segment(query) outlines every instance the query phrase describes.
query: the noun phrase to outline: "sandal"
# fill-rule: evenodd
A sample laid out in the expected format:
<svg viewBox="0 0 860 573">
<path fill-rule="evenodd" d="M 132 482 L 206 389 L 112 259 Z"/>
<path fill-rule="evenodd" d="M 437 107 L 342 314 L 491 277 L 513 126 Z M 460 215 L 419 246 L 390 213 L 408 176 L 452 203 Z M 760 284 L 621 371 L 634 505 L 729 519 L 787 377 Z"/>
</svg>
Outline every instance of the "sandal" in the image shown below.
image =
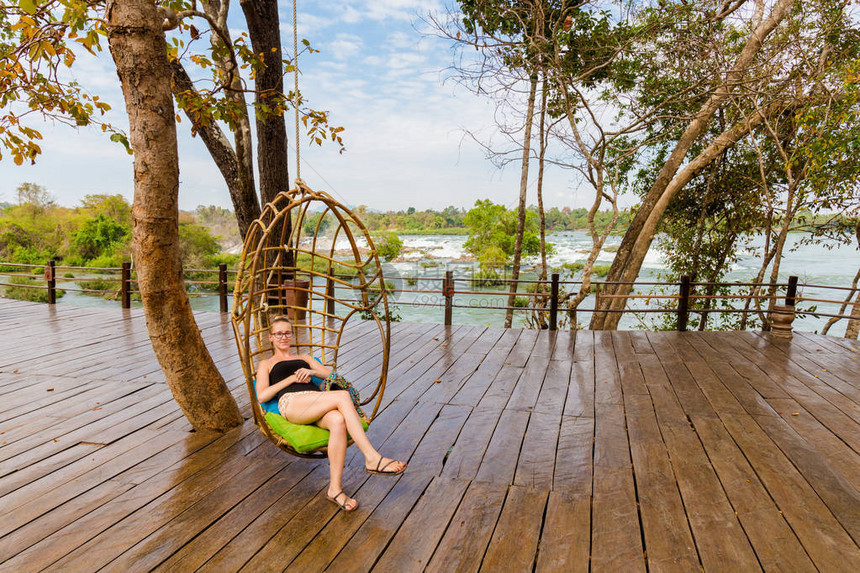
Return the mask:
<svg viewBox="0 0 860 573">
<path fill-rule="evenodd" d="M 393 464 L 400 463 L 396 460 L 390 460 L 388 463 L 381 467 L 382 462 L 385 458 L 381 457 L 378 462 L 375 469 L 371 469 L 365 466 L 365 472 L 378 475 L 387 475 L 391 476 L 400 474 L 404 472 L 406 468 L 406 463 L 398 470 L 386 471 L 386 469 Z"/>
<path fill-rule="evenodd" d="M 350 499 L 342 490 L 334 496 L 326 496 L 329 501 L 339 506 L 343 511 L 348 512 L 353 511 L 358 508 L 358 502 L 354 499 L 355 505 L 350 507 L 346 506 Z M 345 497 L 345 501 L 343 502 L 338 501 L 338 497 L 342 495 Z"/>
</svg>

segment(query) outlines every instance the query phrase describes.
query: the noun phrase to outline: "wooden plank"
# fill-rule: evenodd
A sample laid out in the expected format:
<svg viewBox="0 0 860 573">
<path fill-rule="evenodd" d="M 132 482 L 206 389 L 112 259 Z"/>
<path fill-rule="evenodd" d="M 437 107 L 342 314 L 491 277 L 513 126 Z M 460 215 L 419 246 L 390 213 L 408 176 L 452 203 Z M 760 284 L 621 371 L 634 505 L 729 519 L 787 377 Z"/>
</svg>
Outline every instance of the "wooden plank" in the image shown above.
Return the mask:
<svg viewBox="0 0 860 573">
<path fill-rule="evenodd" d="M 476 340 L 470 337 L 466 340 L 461 340 L 452 346 L 456 351 L 456 357 L 453 351 L 447 355 L 445 360 L 440 362 L 428 371 L 423 393 L 411 395 L 420 402 L 433 401 L 443 403 L 449 403 L 481 365 L 483 359 L 488 351 L 487 342 L 497 339 L 498 332 L 486 332 Z M 406 392 L 404 396 L 410 395 Z"/>
<path fill-rule="evenodd" d="M 587 330 L 577 330 L 574 334 L 575 338 L 575 342 L 573 360 L 577 362 L 589 361 L 593 362 L 595 350 L 595 341 L 594 337 L 595 331 Z"/>
<path fill-rule="evenodd" d="M 4 562 L 23 552 L 40 541 L 90 512 L 93 508 L 101 506 L 109 502 L 133 486 L 108 480 L 55 508 L 0 539 L 0 555 Z M 19 562 L 20 570 L 28 570 L 24 563 Z"/>
<path fill-rule="evenodd" d="M 655 349 L 652 346 L 647 331 L 634 331 L 628 331 L 631 343 L 635 352 L 637 355 L 646 354 L 651 354 L 655 353 Z"/>
<path fill-rule="evenodd" d="M 37 466 L 30 466 L 5 478 L 0 485 L 5 494 L 0 498 L 0 515 L 5 514 L 24 504 L 44 496 L 52 495 L 57 488 L 95 469 L 103 469 L 104 464 L 156 437 L 159 433 L 144 428 L 110 445 L 80 443 L 60 453 L 72 452 L 76 461 L 52 472 L 48 475 L 37 475 L 42 472 L 27 471 Z"/>
<path fill-rule="evenodd" d="M 403 424 L 399 424 L 385 439 L 374 439 L 372 442 L 377 449 L 391 459 L 408 460 L 436 418 L 442 408 L 442 404 L 424 404 L 420 407 L 414 407 L 409 413 Z M 356 448 L 349 462 L 349 467 L 361 466 L 363 469 L 366 465 L 364 458 Z"/>
<path fill-rule="evenodd" d="M 391 491 L 373 511 L 342 549 L 336 558 L 332 561 L 327 570 L 345 573 L 370 571 L 406 519 L 417 511 L 420 503 L 424 503 L 426 498 L 419 502 L 422 495 L 427 495 L 429 485 L 434 476 L 428 472 L 414 472 L 410 470 L 399 480 Z"/>
<path fill-rule="evenodd" d="M 578 497 L 590 497 L 592 492 L 594 432 L 594 417 L 581 417 L 563 416 L 561 423 L 557 451 L 553 484 L 554 491 L 570 492 Z"/>
<path fill-rule="evenodd" d="M 0 571 L 40 570 L 69 554 L 101 532 L 135 512 L 188 478 L 224 459 L 227 452 L 235 448 L 238 461 L 243 461 L 241 456 L 251 448 L 258 446 L 263 438 L 257 431 L 249 435 L 248 430 L 253 428 L 253 424 L 248 424 L 229 432 L 186 460 L 189 453 L 189 444 L 181 442 L 157 455 L 162 457 L 164 463 L 138 486 L 117 497 L 109 504 L 98 507 L 86 515 L 50 535 L 9 561 L 0 564 Z M 219 480 L 219 470 L 207 473 L 207 479 Z M 180 461 L 174 462 L 178 452 Z"/>
<path fill-rule="evenodd" d="M 382 573 L 398 573 L 424 570 L 461 502 L 470 482 L 466 480 L 460 480 L 437 477 L 432 481 L 376 563 L 373 570 Z"/>
<path fill-rule="evenodd" d="M 533 412 L 530 417 L 523 441 L 521 451 L 516 464 L 516 470 L 513 483 L 517 485 L 545 489 L 551 489 L 553 481 L 558 438 L 561 422 L 561 414 L 537 412 Z"/>
<path fill-rule="evenodd" d="M 437 475 L 441 473 L 455 442 L 463 429 L 464 425 L 472 411 L 470 407 L 445 405 L 422 439 L 411 458 L 410 463 L 413 467 L 417 467 L 424 471 Z"/>
<path fill-rule="evenodd" d="M 426 568 L 427 573 L 439 572 L 446 573 L 456 570 L 461 572 L 478 571 L 497 521 L 506 495 L 507 486 L 496 483 L 473 482 L 468 489 Z"/>
<path fill-rule="evenodd" d="M 557 488 L 551 491 L 548 498 L 545 521 L 541 534 L 539 551 L 535 571 L 539 573 L 554 573 L 558 572 L 585 573 L 589 571 L 590 559 L 591 525 L 591 495 L 574 495 Z"/>
<path fill-rule="evenodd" d="M 595 332 L 595 374 L 594 399 L 596 403 L 621 404 L 622 400 L 622 393 L 618 368 L 618 363 L 614 355 L 614 350 L 611 337 L 609 332 Z"/>
<path fill-rule="evenodd" d="M 798 472 L 791 461 L 785 457 L 756 423 L 746 416 L 724 415 L 722 419 L 726 428 L 745 455 L 818 569 L 823 570 L 840 570 L 845 563 L 860 562 L 860 549 L 806 481 Z"/>
<path fill-rule="evenodd" d="M 618 330 L 609 332 L 615 357 L 618 362 L 630 361 L 635 360 L 636 355 L 629 331 L 616 331 Z"/>
<path fill-rule="evenodd" d="M 645 565 L 630 456 L 622 405 L 598 403 L 595 407 L 594 472 L 592 518 L 592 567 L 597 570 L 644 571 Z"/>
<path fill-rule="evenodd" d="M 511 393 L 517 382 L 523 373 L 524 368 L 511 365 L 506 364 L 502 367 L 497 376 L 493 379 L 492 383 L 484 394 L 477 406 L 479 409 L 500 409 L 504 408 L 510 397 Z"/>
<path fill-rule="evenodd" d="M 549 365 L 549 361 L 546 357 L 532 356 L 529 359 L 512 391 L 505 407 L 508 409 L 523 410 L 529 411 L 533 409 L 541 392 Z"/>
<path fill-rule="evenodd" d="M 822 443 L 830 433 L 824 428 L 816 428 L 808 441 L 797 434 L 783 418 L 763 417 L 759 422 L 760 426 L 789 458 L 797 469 L 824 502 L 846 531 L 855 539 L 860 539 L 860 492 L 827 462 L 828 458 L 822 451 Z M 845 455 L 851 456 L 850 451 L 842 450 Z M 787 411 L 786 416 L 793 417 Z M 803 412 L 804 418 L 809 415 Z"/>
<path fill-rule="evenodd" d="M 537 331 L 533 330 L 522 330 L 513 347 L 509 354 L 506 362 L 512 366 L 521 368 L 525 366 L 533 352 L 537 339 Z"/>
<path fill-rule="evenodd" d="M 326 500 L 323 493 L 326 487 L 329 472 L 326 462 L 312 461 L 314 469 L 284 495 L 275 500 L 246 527 L 206 561 L 197 571 L 204 572 L 239 571 L 266 543 L 275 538 L 283 531 L 281 539 L 289 535 L 290 529 L 284 527 L 307 506 L 318 512 L 317 521 L 314 525 L 316 532 L 332 517 L 337 508 Z M 351 491 L 361 483 L 357 472 L 344 472 L 344 491 Z M 281 562 L 280 568 L 286 567 L 286 563 Z"/>
<path fill-rule="evenodd" d="M 569 386 L 563 412 L 564 416 L 581 416 L 594 417 L 595 372 L 593 361 L 577 361 L 572 364 Z"/>
<path fill-rule="evenodd" d="M 566 398 L 570 384 L 571 373 L 573 364 L 570 360 L 552 360 L 549 363 L 546 373 L 545 379 L 536 403 L 534 407 L 534 412 L 551 413 L 561 416 L 563 412 Z"/>
<path fill-rule="evenodd" d="M 474 409 L 465 424 L 461 433 L 464 439 L 458 439 L 447 458 L 441 475 L 444 477 L 471 480 L 476 476 L 485 452 L 501 415 L 501 410 L 483 409 Z"/>
<path fill-rule="evenodd" d="M 259 488 L 226 513 L 220 516 L 216 522 L 201 532 L 153 570 L 161 572 L 182 573 L 188 571 L 194 571 L 220 550 L 234 537 L 263 513 L 272 507 L 300 481 L 316 468 L 316 464 L 299 462 L 289 464 L 263 486 Z"/>
<path fill-rule="evenodd" d="M 676 478 L 703 568 L 716 570 L 722 567 L 740 570 L 752 570 L 759 567 L 755 554 L 731 505 L 686 414 L 671 387 L 666 385 L 667 377 L 660 367 L 643 365 L 643 371 L 652 399 L 663 439 L 673 463 Z M 722 531 L 721 536 L 713 536 L 712 531 Z"/>
<path fill-rule="evenodd" d="M 549 359 L 556 361 L 573 361 L 576 341 L 576 331 L 563 330 L 565 331 L 555 331 L 555 339 L 552 353 Z"/>
<path fill-rule="evenodd" d="M 787 570 L 812 571 L 816 569 L 793 530 L 775 503 L 754 469 L 747 460 L 743 451 L 737 446 L 720 420 L 693 417 L 694 425 L 724 489 L 742 524 L 762 568 L 767 571 L 783 571 Z"/>
<path fill-rule="evenodd" d="M 638 394 L 625 396 L 625 406 L 632 462 L 634 469 L 649 569 L 691 571 L 701 567 L 670 459 L 659 429 L 650 396 Z"/>
<path fill-rule="evenodd" d="M 473 373 L 462 382 L 459 389 L 454 396 L 448 399 L 449 404 L 470 406 L 475 407 L 479 403 L 498 375 L 505 364 L 510 347 L 504 346 L 497 346 L 487 353 Z"/>
<path fill-rule="evenodd" d="M 620 381 L 622 390 L 624 396 L 633 395 L 647 395 L 648 391 L 644 382 L 644 378 L 638 361 L 634 362 L 621 362 L 618 364 Z"/>
<path fill-rule="evenodd" d="M 69 420 L 46 427 L 43 431 L 4 447 L 0 452 L 0 457 L 5 457 L 0 463 L 0 477 L 25 467 L 37 461 L 48 457 L 81 441 L 108 443 L 144 426 L 151 421 L 153 410 L 178 408 L 170 395 L 162 389 L 147 389 L 141 391 L 141 401 L 128 403 L 125 399 L 115 401 L 104 407 L 104 411 L 90 411 L 75 418 L 73 422 Z M 112 434 L 108 440 L 102 434 L 106 428 Z"/>
<path fill-rule="evenodd" d="M 591 561 L 592 571 L 607 571 L 644 572 L 646 569 L 635 498 L 633 478 L 629 468 L 616 468 L 596 465 L 595 470 L 592 509 L 592 525 Z"/>
<path fill-rule="evenodd" d="M 533 571 L 544 513 L 548 497 L 549 490 L 544 488 L 519 487 L 515 485 L 510 486 L 498 521 L 481 565 L 481 571 Z"/>
<path fill-rule="evenodd" d="M 792 400 L 780 400 L 773 403 L 783 420 L 808 444 L 814 447 L 816 453 L 829 465 L 830 469 L 837 473 L 842 479 L 847 481 L 860 492 L 860 457 L 846 443 L 824 426 L 799 404 Z M 791 433 L 788 429 L 779 427 L 778 433 Z"/>
<path fill-rule="evenodd" d="M 368 480 L 356 494 L 362 503 L 355 511 L 350 513 L 340 512 L 304 546 L 300 547 L 295 559 L 291 561 L 286 570 L 293 572 L 322 571 L 337 555 L 376 507 L 386 496 L 401 478 L 377 477 Z M 285 562 L 290 561 L 291 554 L 278 544 L 274 546 L 271 560 L 267 562 L 265 567 L 259 567 L 258 558 L 273 544 L 268 544 L 245 568 L 250 571 L 272 570 L 268 565 L 278 568 Z M 291 535 L 291 540 L 296 535 Z"/>
<path fill-rule="evenodd" d="M 58 506 L 143 460 L 167 448 L 179 438 L 174 434 L 159 434 L 148 432 L 145 439 L 135 444 L 135 447 L 112 458 L 108 462 L 75 477 L 46 493 L 35 495 L 29 490 L 21 496 L 15 496 L 14 492 L 6 497 L 10 499 L 10 505 L 4 505 L 4 516 L 0 523 L 0 536 L 5 535 L 48 512 Z"/>
<path fill-rule="evenodd" d="M 219 485 L 215 489 L 203 496 L 198 501 L 171 520 L 144 537 L 107 564 L 105 568 L 112 571 L 151 570 L 169 557 L 196 536 L 199 531 L 204 530 L 256 489 L 267 485 L 267 481 L 285 467 L 289 460 L 279 460 L 265 459 L 249 465 L 237 474 Z"/>
<path fill-rule="evenodd" d="M 513 483 L 515 473 L 520 452 L 520 448 L 529 418 L 529 413 L 514 410 L 503 411 L 477 472 L 475 480 L 507 485 Z"/>
</svg>

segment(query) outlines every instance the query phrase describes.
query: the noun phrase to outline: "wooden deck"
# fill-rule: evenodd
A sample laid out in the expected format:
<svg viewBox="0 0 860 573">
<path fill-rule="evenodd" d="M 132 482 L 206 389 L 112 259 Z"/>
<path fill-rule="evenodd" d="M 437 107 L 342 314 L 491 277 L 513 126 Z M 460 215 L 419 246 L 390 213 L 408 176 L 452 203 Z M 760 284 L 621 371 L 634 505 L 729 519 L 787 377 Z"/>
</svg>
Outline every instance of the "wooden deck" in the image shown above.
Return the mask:
<svg viewBox="0 0 860 573">
<path fill-rule="evenodd" d="M 346 515 L 325 500 L 327 463 L 289 457 L 266 441 L 250 422 L 222 436 L 193 433 L 173 401 L 150 348 L 141 312 L 42 305 L 0 300 L 0 571 L 351 571 L 446 571 L 857 571 L 860 560 L 860 344 L 842 339 L 800 333 L 788 344 L 759 333 L 544 332 L 419 324 L 393 324 L 393 349 L 384 409 L 368 433 L 386 455 L 409 460 L 409 470 L 399 478 L 368 477 L 353 447 L 349 455 L 344 488 L 362 502 L 359 511 Z M 250 412 L 229 323 L 220 314 L 206 313 L 197 317 L 212 354 L 246 413 Z M 367 379 L 380 360 L 362 346 L 360 323 L 344 346 L 340 370 L 354 380 Z"/>
</svg>

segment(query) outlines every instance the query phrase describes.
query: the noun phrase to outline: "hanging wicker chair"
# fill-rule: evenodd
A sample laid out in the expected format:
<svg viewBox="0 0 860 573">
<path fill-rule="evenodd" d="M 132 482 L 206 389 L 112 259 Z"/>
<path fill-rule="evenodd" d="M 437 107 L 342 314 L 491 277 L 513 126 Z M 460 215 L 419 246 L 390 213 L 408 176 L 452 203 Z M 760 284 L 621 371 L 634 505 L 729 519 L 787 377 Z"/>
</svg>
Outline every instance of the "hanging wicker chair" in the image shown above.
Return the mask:
<svg viewBox="0 0 860 573">
<path fill-rule="evenodd" d="M 332 370 L 337 370 L 338 353 L 342 338 L 352 317 L 375 321 L 377 337 L 363 334 L 361 345 L 370 352 L 381 349 L 382 363 L 378 380 L 374 384 L 362 385 L 363 405 L 373 402 L 370 420 L 376 415 L 384 393 L 388 367 L 390 339 L 388 304 L 380 260 L 366 228 L 354 214 L 326 193 L 313 191 L 299 180 L 296 189 L 282 193 L 264 207 L 260 218 L 253 223 L 246 236 L 234 292 L 232 322 L 249 393 L 255 423 L 270 440 L 289 453 L 306 457 L 325 456 L 325 445 L 310 452 L 300 451 L 273 427 L 257 399 L 254 385 L 257 362 L 273 352 L 268 337 L 271 318 L 284 314 L 292 321 L 295 352 L 310 355 Z"/>
</svg>

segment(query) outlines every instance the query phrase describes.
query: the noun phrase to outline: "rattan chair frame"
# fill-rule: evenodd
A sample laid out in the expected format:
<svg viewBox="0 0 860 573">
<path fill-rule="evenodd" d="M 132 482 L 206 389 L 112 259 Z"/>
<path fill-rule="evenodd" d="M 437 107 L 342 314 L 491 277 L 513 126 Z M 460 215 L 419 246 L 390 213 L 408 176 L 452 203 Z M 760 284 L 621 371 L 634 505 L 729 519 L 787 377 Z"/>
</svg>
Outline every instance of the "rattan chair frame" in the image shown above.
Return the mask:
<svg viewBox="0 0 860 573">
<path fill-rule="evenodd" d="M 355 214 L 325 192 L 313 191 L 300 181 L 295 189 L 281 193 L 263 208 L 260 218 L 254 221 L 246 235 L 235 284 L 231 319 L 242 366 L 245 376 L 255 423 L 270 440 L 289 453 L 304 457 L 318 457 L 325 455 L 324 450 L 302 455 L 271 429 L 257 400 L 253 384 L 256 373 L 256 363 L 272 351 L 268 336 L 270 321 L 275 315 L 288 315 L 293 325 L 295 351 L 316 356 L 325 365 L 336 371 L 339 347 L 348 321 L 358 313 L 376 322 L 382 358 L 380 374 L 371 394 L 362 401 L 362 406 L 373 402 L 370 420 L 377 415 L 384 393 L 388 371 L 390 340 L 389 306 L 380 259 L 367 229 Z M 341 239 L 347 240 L 346 257 L 336 249 Z M 325 234 L 325 220 L 334 221 L 334 228 Z M 308 223 L 317 212 L 322 214 L 313 224 Z M 350 292 L 356 298 L 347 298 L 337 293 Z M 366 249 L 358 245 L 362 238 L 366 243 Z"/>
</svg>

